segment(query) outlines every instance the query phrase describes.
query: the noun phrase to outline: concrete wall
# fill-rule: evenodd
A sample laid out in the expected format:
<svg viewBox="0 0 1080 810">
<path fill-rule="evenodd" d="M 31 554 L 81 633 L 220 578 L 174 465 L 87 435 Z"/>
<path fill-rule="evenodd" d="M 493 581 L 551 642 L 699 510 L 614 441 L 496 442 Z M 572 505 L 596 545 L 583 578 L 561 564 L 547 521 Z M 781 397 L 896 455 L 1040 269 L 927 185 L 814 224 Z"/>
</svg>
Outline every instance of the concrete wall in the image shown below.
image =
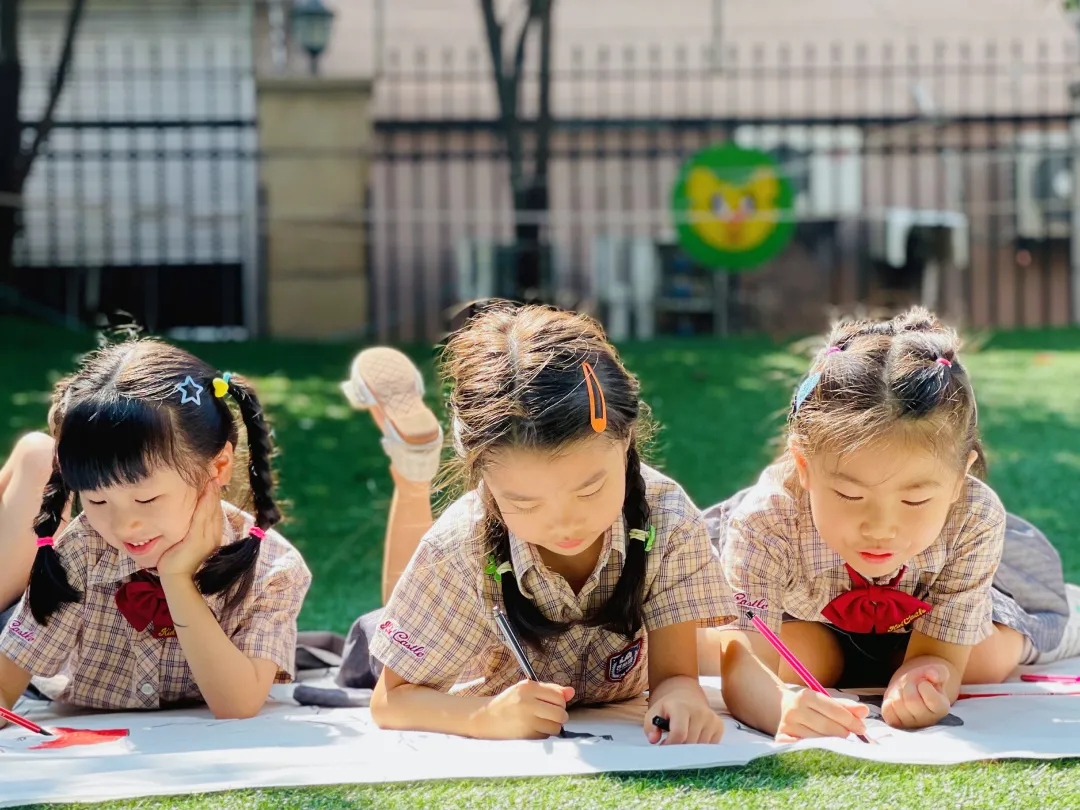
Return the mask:
<svg viewBox="0 0 1080 810">
<path fill-rule="evenodd" d="M 260 168 L 261 183 L 266 195 L 263 228 L 266 250 L 267 315 L 270 334 L 276 336 L 322 338 L 364 334 L 368 327 L 368 279 L 365 255 L 365 197 L 370 159 L 368 153 L 371 138 L 370 85 L 366 80 L 293 77 L 263 77 L 258 84 L 259 137 L 263 156 Z"/>
</svg>

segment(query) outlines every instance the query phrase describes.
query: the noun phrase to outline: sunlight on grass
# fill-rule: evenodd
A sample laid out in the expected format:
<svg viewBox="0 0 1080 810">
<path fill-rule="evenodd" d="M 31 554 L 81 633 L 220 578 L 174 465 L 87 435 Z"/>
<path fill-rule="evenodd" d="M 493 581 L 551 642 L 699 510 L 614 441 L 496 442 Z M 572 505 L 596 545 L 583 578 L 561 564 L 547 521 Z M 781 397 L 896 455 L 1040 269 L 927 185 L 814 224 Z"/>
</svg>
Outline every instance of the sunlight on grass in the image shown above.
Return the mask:
<svg viewBox="0 0 1080 810">
<path fill-rule="evenodd" d="M 598 808 L 853 808 L 999 807 L 1020 810 L 1080 806 L 1080 769 L 1071 762 L 984 763 L 952 768 L 915 768 L 869 764 L 819 752 L 767 758 L 743 768 L 660 774 L 603 775 L 595 777 L 252 791 L 98 805 L 113 810 L 207 810 L 211 808 L 479 808 L 483 807 Z M 191 347 L 208 361 L 254 379 L 273 426 L 279 451 L 276 466 L 287 518 L 281 530 L 303 551 L 314 573 L 314 585 L 301 617 L 302 628 L 346 631 L 354 617 L 378 605 L 383 531 L 392 487 L 371 418 L 349 409 L 339 388 L 357 346 L 254 342 Z M 670 340 L 624 346 L 624 360 L 641 377 L 643 393 L 661 427 L 651 459 L 683 484 L 699 506 L 714 503 L 753 481 L 772 454 L 796 385 L 806 371 L 808 357 L 761 339 L 740 339 L 727 342 Z M 1067 573 L 1080 582 L 1080 331 L 1059 330 L 991 336 L 967 360 L 978 391 L 980 422 L 990 451 L 991 481 L 1010 510 L 1034 520 L 1062 551 Z M 91 335 L 74 336 L 23 322 L 0 321 L 1 402 L 5 402 L 0 439 L 8 446 L 19 433 L 44 426 L 50 385 L 70 370 L 78 353 L 95 345 Z M 428 381 L 428 400 L 437 407 L 430 350 L 413 351 Z"/>
</svg>

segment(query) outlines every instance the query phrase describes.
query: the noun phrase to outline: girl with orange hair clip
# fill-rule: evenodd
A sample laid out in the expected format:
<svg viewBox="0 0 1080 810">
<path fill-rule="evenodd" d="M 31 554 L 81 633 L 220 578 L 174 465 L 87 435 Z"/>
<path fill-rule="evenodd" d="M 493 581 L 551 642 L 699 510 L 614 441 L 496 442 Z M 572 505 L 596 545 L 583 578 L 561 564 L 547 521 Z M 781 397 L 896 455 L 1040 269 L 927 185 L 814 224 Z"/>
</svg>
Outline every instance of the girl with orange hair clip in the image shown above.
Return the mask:
<svg viewBox="0 0 1080 810">
<path fill-rule="evenodd" d="M 641 462 L 640 449 L 649 427 L 636 379 L 628 373 L 598 325 L 587 317 L 540 307 L 496 307 L 480 313 L 449 339 L 442 368 L 451 387 L 448 408 L 453 428 L 452 478 L 465 492 L 430 527 L 417 526 L 425 516 L 428 483 L 418 481 L 416 515 L 394 512 L 387 538 L 387 573 L 411 542 L 415 549 L 385 608 L 358 620 L 350 636 L 344 669 L 349 686 L 372 686 L 371 715 L 382 728 L 431 731 L 494 739 L 539 738 L 559 734 L 570 706 L 620 701 L 650 693 L 642 729 L 651 743 L 716 743 L 724 728 L 698 683 L 697 629 L 730 623 L 734 609 L 699 511 L 677 484 Z M 417 374 L 405 356 L 388 349 L 371 349 L 357 357 L 347 391 L 353 404 L 374 410 L 399 484 L 405 466 L 434 477 L 439 432 L 425 416 Z"/>
</svg>

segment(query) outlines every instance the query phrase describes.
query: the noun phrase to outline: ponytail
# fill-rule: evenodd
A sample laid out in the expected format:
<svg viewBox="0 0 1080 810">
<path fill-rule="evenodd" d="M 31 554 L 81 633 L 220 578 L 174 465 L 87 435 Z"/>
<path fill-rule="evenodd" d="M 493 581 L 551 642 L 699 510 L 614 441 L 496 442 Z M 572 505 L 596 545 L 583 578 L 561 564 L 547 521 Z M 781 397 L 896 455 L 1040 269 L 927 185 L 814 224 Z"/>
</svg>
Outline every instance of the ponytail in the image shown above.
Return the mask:
<svg viewBox="0 0 1080 810">
<path fill-rule="evenodd" d="M 625 520 L 627 533 L 624 565 L 613 592 L 607 601 L 593 616 L 585 618 L 584 623 L 591 627 L 601 627 L 632 640 L 643 626 L 643 594 L 647 560 L 646 543 L 629 539 L 629 532 L 635 529 L 648 530 L 651 511 L 645 496 L 646 488 L 637 447 L 631 444 L 627 456 L 625 494 L 622 513 Z M 523 595 L 518 586 L 515 573 L 501 576 L 501 587 L 506 614 L 517 635 L 530 646 L 539 649 L 547 639 L 565 632 L 573 623 L 555 622 L 547 618 L 534 603 Z M 497 564 L 510 561 L 509 531 L 493 503 L 485 505 L 489 515 L 485 523 L 485 547 L 492 548 Z"/>
<path fill-rule="evenodd" d="M 82 600 L 82 594 L 69 583 L 67 575 L 59 556 L 52 544 L 52 538 L 59 528 L 71 494 L 54 459 L 53 471 L 45 489 L 40 512 L 34 523 L 34 530 L 39 539 L 39 546 L 31 571 L 26 597 L 35 621 L 42 626 L 46 625 L 49 617 L 65 603 L 76 603 Z"/>
<path fill-rule="evenodd" d="M 270 433 L 264 418 L 262 408 L 253 389 L 235 376 L 226 375 L 227 389 L 238 405 L 247 435 L 249 462 L 248 471 L 256 521 L 251 531 L 243 541 L 219 548 L 207 561 L 196 575 L 195 580 L 201 593 L 208 595 L 231 591 L 224 607 L 226 611 L 238 605 L 251 590 L 263 536 L 281 519 L 281 514 L 273 499 L 273 479 L 270 461 L 273 451 Z"/>
</svg>

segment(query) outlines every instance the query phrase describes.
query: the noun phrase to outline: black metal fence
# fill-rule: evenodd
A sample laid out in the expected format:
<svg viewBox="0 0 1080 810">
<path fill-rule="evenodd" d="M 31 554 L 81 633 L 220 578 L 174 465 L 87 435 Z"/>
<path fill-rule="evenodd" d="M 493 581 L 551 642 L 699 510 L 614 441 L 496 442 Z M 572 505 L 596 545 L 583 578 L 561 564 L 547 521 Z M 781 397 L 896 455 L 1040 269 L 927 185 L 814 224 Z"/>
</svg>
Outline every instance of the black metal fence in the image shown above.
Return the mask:
<svg viewBox="0 0 1080 810">
<path fill-rule="evenodd" d="M 923 48 L 892 43 L 763 44 L 717 49 L 677 44 L 560 44 L 554 56 L 549 211 L 538 216 L 559 302 L 594 309 L 625 334 L 817 330 L 831 308 L 894 307 L 919 299 L 978 327 L 1044 326 L 1076 321 L 1080 284 L 1070 262 L 1073 205 L 1069 86 L 1080 75 L 1080 57 L 1064 32 L 1060 42 L 938 43 Z M 99 311 L 126 310 L 151 327 L 256 324 L 261 273 L 253 58 L 248 30 L 202 19 L 189 31 L 146 30 L 123 38 L 104 28 L 84 31 L 55 129 L 30 178 L 17 254 L 24 294 L 77 320 Z M 490 292 L 513 264 L 515 216 L 488 57 L 480 47 L 435 52 L 390 50 L 375 89 L 375 136 L 367 210 L 355 212 L 367 229 L 372 338 L 397 341 L 425 340 L 442 334 L 454 303 Z M 756 271 L 732 277 L 698 269 L 675 246 L 669 196 L 681 163 L 701 147 L 729 140 L 773 152 L 798 190 L 795 239 L 783 254 Z M 27 61 L 27 120 L 39 109 L 58 38 L 42 36 Z M 521 113 L 526 120 L 526 147 L 534 141 L 536 65 L 526 65 Z M 653 300 L 642 301 L 642 272 Z"/>
<path fill-rule="evenodd" d="M 973 325 L 1003 327 L 1061 324 L 1076 320 L 1077 283 L 1068 261 L 1072 206 L 1068 87 L 1080 65 L 1071 41 L 937 44 L 927 49 L 892 44 L 766 45 L 716 50 L 675 45 L 568 45 L 556 52 L 551 94 L 554 115 L 549 180 L 550 211 L 542 218 L 562 301 L 593 307 L 606 317 L 635 305 L 611 300 L 613 277 L 632 299 L 634 263 L 652 247 L 657 283 L 652 329 L 681 333 L 743 329 L 816 330 L 832 308 L 892 307 L 923 300 Z M 377 90 L 377 137 L 371 199 L 373 320 L 378 337 L 405 341 L 439 334 L 451 303 L 498 285 L 490 278 L 511 269 L 514 214 L 487 55 L 478 49 L 436 53 L 391 51 Z M 772 151 L 798 189 L 796 236 L 786 253 L 760 269 L 732 280 L 694 269 L 674 244 L 670 191 L 682 161 L 704 146 L 729 140 Z M 527 70 L 523 115 L 534 118 L 537 74 Z"/>
<path fill-rule="evenodd" d="M 18 291 L 30 302 L 52 309 L 73 322 L 91 321 L 96 314 L 123 312 L 155 332 L 178 326 L 244 326 L 250 322 L 249 288 L 257 275 L 257 148 L 251 44 L 239 12 L 226 6 L 211 6 L 179 18 L 148 7 L 144 14 L 89 14 L 78 36 L 69 77 L 57 111 L 55 126 L 34 166 L 23 195 L 20 232 L 15 249 Z M 31 11 L 23 31 L 24 91 L 21 107 L 28 122 L 41 114 L 61 38 L 61 16 Z M 26 123 L 23 138 L 32 137 L 33 124 Z"/>
</svg>

